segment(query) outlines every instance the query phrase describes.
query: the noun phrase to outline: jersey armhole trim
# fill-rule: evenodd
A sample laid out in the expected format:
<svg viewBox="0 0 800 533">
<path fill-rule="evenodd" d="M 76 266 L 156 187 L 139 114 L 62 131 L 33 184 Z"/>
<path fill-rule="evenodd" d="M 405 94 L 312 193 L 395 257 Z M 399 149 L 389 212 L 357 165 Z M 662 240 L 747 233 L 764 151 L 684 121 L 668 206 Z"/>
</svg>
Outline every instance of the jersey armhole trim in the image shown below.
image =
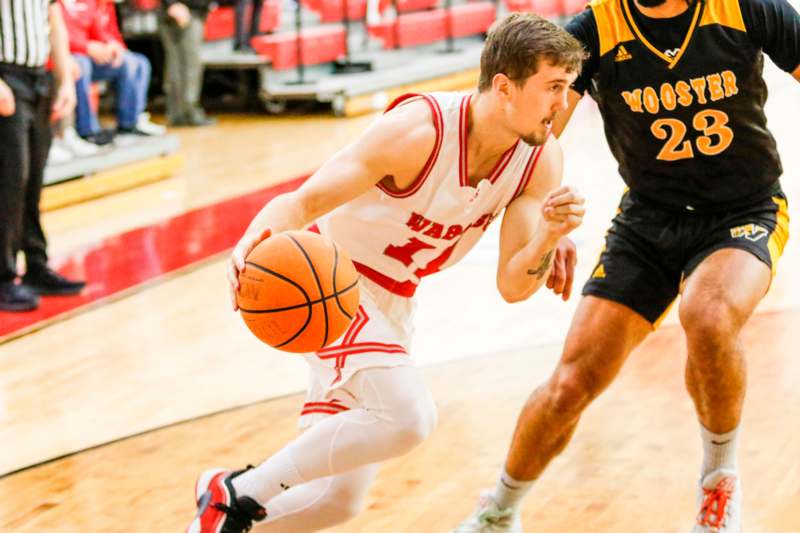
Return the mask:
<svg viewBox="0 0 800 533">
<path fill-rule="evenodd" d="M 434 166 L 440 152 L 443 138 L 443 118 L 441 110 L 435 99 L 429 95 L 423 94 L 410 93 L 400 96 L 387 107 L 386 112 L 391 110 L 408 101 L 413 98 L 424 98 L 431 110 L 434 126 L 436 130 L 436 138 L 434 147 L 422 170 L 415 180 L 405 189 L 398 191 L 392 190 L 379 182 L 376 185 L 381 191 L 390 196 L 396 198 L 405 198 L 410 196 L 417 192 L 429 175 Z"/>
<path fill-rule="evenodd" d="M 516 190 L 511 200 L 512 201 L 521 195 L 527 187 L 530 181 L 540 156 L 543 151 L 543 145 L 537 147 L 530 156 L 524 172 Z"/>
</svg>

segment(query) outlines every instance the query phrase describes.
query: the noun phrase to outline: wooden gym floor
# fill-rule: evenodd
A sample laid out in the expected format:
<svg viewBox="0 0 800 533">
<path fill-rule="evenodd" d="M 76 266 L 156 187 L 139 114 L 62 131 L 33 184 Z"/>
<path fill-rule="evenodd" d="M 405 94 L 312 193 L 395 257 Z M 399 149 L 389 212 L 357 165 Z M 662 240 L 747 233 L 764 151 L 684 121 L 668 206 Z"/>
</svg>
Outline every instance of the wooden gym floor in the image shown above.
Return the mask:
<svg viewBox="0 0 800 533">
<path fill-rule="evenodd" d="M 300 118 L 224 117 L 216 128 L 179 132 L 187 161 L 184 169 L 171 179 L 45 214 L 54 260 L 88 274 L 94 299 L 44 323 L 17 330 L 0 345 L 0 532 L 158 532 L 181 531 L 194 515 L 193 482 L 201 469 L 258 462 L 292 438 L 306 377 L 302 361 L 260 346 L 227 305 L 224 276 L 225 244 L 238 236 L 243 196 L 305 175 L 365 127 L 371 117 L 341 119 L 317 116 Z M 566 304 L 544 292 L 516 306 L 504 304 L 493 287 L 498 232 L 496 226 L 462 264 L 427 281 L 421 289 L 413 356 L 422 366 L 440 408 L 440 424 L 429 441 L 407 456 L 386 463 L 371 494 L 368 511 L 336 532 L 446 532 L 471 510 L 479 489 L 492 486 L 520 406 L 531 390 L 546 378 L 557 358 L 577 298 Z M 588 410 L 570 447 L 543 476 L 524 505 L 527 532 L 688 532 L 694 513 L 694 489 L 700 458 L 699 437 L 691 403 L 683 388 L 684 338 L 673 315 L 633 356 L 617 382 Z M 751 533 L 800 533 L 800 429 L 800 284 L 800 246 L 790 240 L 771 291 L 742 334 L 749 356 L 749 386 L 740 456 L 745 492 L 745 530 Z M 622 189 L 593 104 L 585 100 L 562 140 L 566 156 L 566 181 L 580 187 L 589 199 L 586 223 L 574 234 L 579 248 L 578 287 L 589 274 Z M 770 67 L 768 117 L 785 165 L 784 185 L 791 204 L 800 200 L 800 162 L 795 131 L 797 84 Z M 0 328 L 12 318 L 0 313 Z M 103 293 L 114 282 L 121 290 Z M 796 216 L 790 228 L 800 235 Z"/>
</svg>

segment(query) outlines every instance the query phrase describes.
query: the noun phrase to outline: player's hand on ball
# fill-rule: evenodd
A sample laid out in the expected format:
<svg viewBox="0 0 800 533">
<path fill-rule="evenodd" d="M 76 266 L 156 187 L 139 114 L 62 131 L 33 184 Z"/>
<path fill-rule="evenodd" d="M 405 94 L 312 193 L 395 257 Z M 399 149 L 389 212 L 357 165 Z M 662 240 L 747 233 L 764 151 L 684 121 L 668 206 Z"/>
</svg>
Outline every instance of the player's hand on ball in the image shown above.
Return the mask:
<svg viewBox="0 0 800 533">
<path fill-rule="evenodd" d="M 246 233 L 239 241 L 234 248 L 229 261 L 227 272 L 227 276 L 229 284 L 229 289 L 232 307 L 234 311 L 238 310 L 237 295 L 239 288 L 239 273 L 245 268 L 245 259 L 257 244 L 271 236 L 271 230 L 267 229 L 260 233 Z"/>
<path fill-rule="evenodd" d="M 574 272 L 577 261 L 577 254 L 575 244 L 568 237 L 563 237 L 559 241 L 555 249 L 553 264 L 546 285 L 550 289 L 557 295 L 561 295 L 563 300 L 567 301 L 571 294 L 574 277 Z"/>
<path fill-rule="evenodd" d="M 572 186 L 562 186 L 548 194 L 542 206 L 542 221 L 550 234 L 561 237 L 566 235 L 581 224 L 585 212 L 584 199 L 580 193 Z"/>
</svg>

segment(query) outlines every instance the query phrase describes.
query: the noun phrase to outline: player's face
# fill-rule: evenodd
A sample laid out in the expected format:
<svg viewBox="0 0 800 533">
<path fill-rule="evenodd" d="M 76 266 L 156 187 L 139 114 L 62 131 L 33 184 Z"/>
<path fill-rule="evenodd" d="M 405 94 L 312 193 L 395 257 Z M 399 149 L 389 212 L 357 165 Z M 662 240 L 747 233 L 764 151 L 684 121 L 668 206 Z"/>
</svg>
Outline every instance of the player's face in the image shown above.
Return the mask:
<svg viewBox="0 0 800 533">
<path fill-rule="evenodd" d="M 577 76 L 577 73 L 568 73 L 564 67 L 554 66 L 543 61 L 539 66 L 537 73 L 530 77 L 521 88 L 517 87 L 509 101 L 510 125 L 524 142 L 532 146 L 541 145 L 545 143 L 552 127 L 552 122 L 557 114 L 567 109 L 567 94 L 570 86 Z"/>
</svg>

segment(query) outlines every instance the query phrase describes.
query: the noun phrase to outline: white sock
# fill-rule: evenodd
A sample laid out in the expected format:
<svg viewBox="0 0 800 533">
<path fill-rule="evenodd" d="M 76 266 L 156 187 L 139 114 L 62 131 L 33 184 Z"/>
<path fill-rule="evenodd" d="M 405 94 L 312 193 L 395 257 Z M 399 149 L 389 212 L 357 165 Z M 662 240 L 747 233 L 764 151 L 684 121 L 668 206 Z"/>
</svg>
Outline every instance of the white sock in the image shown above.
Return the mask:
<svg viewBox="0 0 800 533">
<path fill-rule="evenodd" d="M 271 498 L 292 487 L 306 482 L 299 473 L 294 460 L 294 443 L 290 443 L 260 465 L 234 478 L 232 484 L 238 496 L 246 495 L 254 499 L 262 505 Z"/>
<path fill-rule="evenodd" d="M 525 481 L 517 480 L 510 476 L 504 468 L 499 478 L 493 495 L 493 499 L 498 506 L 502 508 L 511 508 L 516 510 L 524 497 L 528 493 L 535 480 Z"/>
<path fill-rule="evenodd" d="M 701 425 L 701 437 L 703 442 L 704 456 L 701 474 L 701 478 L 716 470 L 721 469 L 736 470 L 737 466 L 736 455 L 736 447 L 738 439 L 739 427 L 723 434 L 717 434 L 710 431 Z"/>
</svg>

